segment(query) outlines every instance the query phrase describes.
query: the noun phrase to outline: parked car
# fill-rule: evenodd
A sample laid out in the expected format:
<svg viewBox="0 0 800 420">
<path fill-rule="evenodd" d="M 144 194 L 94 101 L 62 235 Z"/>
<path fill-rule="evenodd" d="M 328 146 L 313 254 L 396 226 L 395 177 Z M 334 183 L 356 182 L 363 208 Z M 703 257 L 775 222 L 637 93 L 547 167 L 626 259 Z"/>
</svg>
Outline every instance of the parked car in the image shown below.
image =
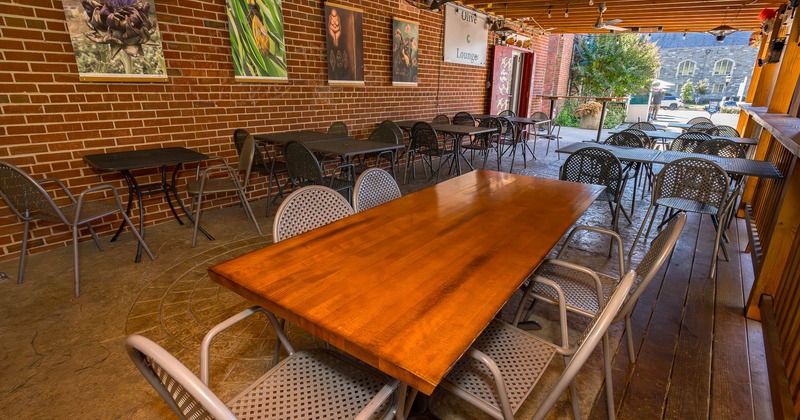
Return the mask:
<svg viewBox="0 0 800 420">
<path fill-rule="evenodd" d="M 662 100 L 661 104 L 661 108 L 667 108 L 671 110 L 675 110 L 681 107 L 684 107 L 684 103 L 682 99 L 678 98 L 673 95 L 667 94 Z"/>
</svg>

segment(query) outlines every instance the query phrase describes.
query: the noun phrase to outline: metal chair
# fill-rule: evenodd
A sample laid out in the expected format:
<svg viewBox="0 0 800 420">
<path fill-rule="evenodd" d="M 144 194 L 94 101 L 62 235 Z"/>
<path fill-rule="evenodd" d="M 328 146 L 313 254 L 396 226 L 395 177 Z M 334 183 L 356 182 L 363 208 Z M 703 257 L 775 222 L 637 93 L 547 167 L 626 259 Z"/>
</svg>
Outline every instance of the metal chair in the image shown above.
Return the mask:
<svg viewBox="0 0 800 420">
<path fill-rule="evenodd" d="M 302 187 L 310 185 L 319 185 L 326 186 L 338 192 L 345 192 L 349 202 L 352 198 L 352 193 L 355 181 L 355 169 L 353 164 L 343 164 L 336 167 L 330 176 L 325 175 L 321 164 L 307 146 L 302 143 L 292 141 L 287 144 L 285 148 L 284 154 L 291 182 L 296 187 Z M 340 173 L 337 177 L 337 171 Z"/>
<path fill-rule="evenodd" d="M 560 148 L 560 138 L 561 140 L 560 132 L 561 126 L 556 124 L 551 120 L 544 129 L 544 133 L 540 132 L 543 129 L 540 126 L 538 131 L 534 131 L 534 147 L 532 151 L 535 156 L 536 144 L 539 138 L 547 140 L 546 152 L 546 156 L 549 155 L 549 146 L 552 141 L 556 141 L 557 145 L 557 149 Z M 535 112 L 531 116 L 532 119 L 550 120 L 550 118 L 545 112 Z M 523 138 L 528 138 L 529 134 L 527 135 L 523 135 Z M 560 154 L 557 154 L 557 159 L 560 159 Z"/>
<path fill-rule="evenodd" d="M 446 115 L 442 114 L 438 114 L 440 115 L 435 116 L 431 122 L 432 125 L 443 124 L 450 124 L 450 118 Z"/>
<path fill-rule="evenodd" d="M 475 152 L 482 153 L 484 156 L 482 168 L 486 168 L 485 167 L 489 152 L 496 144 L 500 132 L 501 126 L 498 118 L 485 118 L 480 121 L 479 127 L 494 128 L 498 130 L 497 132 L 480 134 L 470 137 L 468 142 L 460 144 L 457 150 L 466 161 L 464 154 L 466 151 L 470 151 L 470 161 L 473 161 Z"/>
<path fill-rule="evenodd" d="M 612 213 L 612 230 L 618 231 L 618 222 L 619 215 L 621 211 L 630 224 L 630 218 L 621 204 L 622 196 L 627 180 L 623 173 L 623 169 L 619 160 L 609 151 L 595 147 L 587 147 L 569 155 L 560 169 L 560 180 L 606 186 L 605 190 L 595 200 L 607 201 Z"/>
<path fill-rule="evenodd" d="M 439 157 L 439 163 L 436 172 L 436 183 L 438 183 L 442 165 L 444 161 L 455 159 L 455 148 L 448 149 L 440 147 L 438 136 L 435 130 L 431 125 L 425 122 L 417 122 L 412 128 L 411 141 L 408 151 L 408 159 L 406 160 L 405 177 L 405 182 L 407 183 L 410 168 L 413 164 L 415 156 L 419 153 L 423 162 L 423 168 L 426 163 L 431 171 L 431 179 L 433 176 L 433 166 L 432 161 L 433 157 Z"/>
<path fill-rule="evenodd" d="M 644 198 L 645 191 L 648 187 L 652 190 L 652 184 L 655 178 L 655 176 L 652 163 L 643 163 L 642 166 L 645 169 L 641 176 L 643 177 L 641 198 Z M 659 144 L 656 139 L 649 136 L 644 132 L 638 129 L 633 129 L 629 128 L 623 131 L 635 134 L 642 142 L 645 148 L 653 149 L 657 149 Z"/>
<path fill-rule="evenodd" d="M 513 173 L 513 168 L 515 161 L 517 147 L 521 144 L 516 134 L 516 125 L 506 118 L 504 116 L 497 119 L 500 125 L 500 131 L 496 137 L 497 170 L 500 172 L 502 156 L 504 156 L 506 152 L 511 151 L 511 163 L 509 173 Z M 525 145 L 522 146 L 523 156 L 525 155 Z M 526 168 L 527 163 L 527 159 L 523 159 Z"/>
<path fill-rule="evenodd" d="M 726 260 L 728 259 L 727 250 L 720 240 L 724 224 L 716 222 L 724 220 L 724 216 L 728 210 L 729 179 L 726 172 L 718 165 L 708 160 L 695 158 L 682 158 L 666 164 L 657 177 L 652 196 L 651 202 L 641 226 L 636 235 L 633 245 L 637 243 L 647 223 L 647 230 L 644 236 L 646 242 L 659 207 L 663 207 L 677 212 L 682 211 L 711 215 L 716 229 L 715 241 L 709 277 L 714 276 L 719 248 L 722 247 Z M 632 255 L 633 246 L 628 256 Z"/>
<path fill-rule="evenodd" d="M 394 121 L 390 120 L 385 120 L 380 123 L 380 126 L 384 126 L 387 127 L 393 131 L 399 144 L 404 144 L 404 132 Z M 395 164 L 397 164 L 402 156 L 405 154 L 405 150 L 401 150 L 395 153 Z"/>
<path fill-rule="evenodd" d="M 735 158 L 746 159 L 746 154 L 743 148 L 739 144 L 727 139 L 713 139 L 701 143 L 697 147 L 694 152 L 700 154 L 704 154 L 729 158 Z M 726 220 L 721 221 L 727 230 L 735 214 L 736 210 L 735 201 L 739 197 L 744 186 L 742 175 L 728 175 L 731 182 L 729 190 L 727 207 L 729 208 L 726 218 Z M 728 241 L 725 231 L 723 231 L 723 240 Z"/>
<path fill-rule="evenodd" d="M 376 129 L 372 131 L 368 139 L 370 141 L 395 145 L 402 144 L 402 137 L 398 138 L 396 133 L 389 124 L 380 124 Z M 366 155 L 364 158 L 365 162 L 368 157 L 375 157 L 375 166 L 380 168 L 380 160 L 383 159 L 390 163 L 390 169 L 394 178 L 396 176 L 395 171 L 396 159 L 394 151 L 388 150 L 382 152 Z"/>
<path fill-rule="evenodd" d="M 262 308 L 254 307 L 245 310 L 216 326 L 205 336 L 201 346 L 200 379 L 171 354 L 154 342 L 140 335 L 129 335 L 125 344 L 130 359 L 156 391 L 181 419 L 209 419 L 326 418 L 335 419 L 344 418 L 365 419 L 382 412 L 387 417 L 397 410 L 396 392 L 400 381 L 389 378 L 369 367 L 332 351 L 321 349 L 306 351 L 295 351 L 275 316 Z M 270 369 L 242 392 L 227 403 L 223 403 L 209 388 L 209 361 L 211 343 L 217 334 L 259 312 L 267 315 L 281 343 L 290 355 Z"/>
<path fill-rule="evenodd" d="M 475 121 L 474 117 L 470 114 L 466 112 L 457 112 L 452 119 L 452 124 L 457 125 L 466 125 L 475 126 Z"/>
<path fill-rule="evenodd" d="M 23 283 L 28 240 L 31 221 L 40 220 L 64 224 L 72 230 L 75 294 L 78 298 L 80 294 L 80 278 L 78 241 L 79 227 L 85 225 L 99 250 L 104 249 L 91 226 L 91 222 L 113 214 L 119 213 L 151 260 L 154 260 L 154 256 L 125 212 L 116 189 L 112 185 L 104 184 L 89 188 L 80 193 L 77 199 L 66 187 L 62 181 L 54 178 L 47 178 L 37 181 L 19 168 L 7 162 L 0 160 L 0 196 L 9 206 L 16 216 L 24 222 L 17 284 Z M 42 185 L 54 183 L 69 200 L 69 204 L 59 206 Z M 88 200 L 88 195 L 100 192 L 110 192 L 114 199 L 113 203 L 102 200 Z"/>
<path fill-rule="evenodd" d="M 316 185 L 312 185 L 300 188 L 287 196 L 278 209 L 273 223 L 273 242 L 276 243 L 281 241 L 317 228 L 354 214 L 354 210 L 341 194 L 327 187 Z"/>
<path fill-rule="evenodd" d="M 277 178 L 277 174 L 288 173 L 285 162 L 272 157 L 266 144 L 263 145 L 264 151 L 266 158 L 262 154 L 258 145 L 256 142 L 251 172 L 255 172 L 267 176 L 268 185 L 266 214 L 269 215 L 270 206 L 277 198 L 284 196 L 283 188 Z M 250 134 L 247 130 L 239 128 L 235 130 L 233 134 L 233 141 L 238 154 L 241 156 L 241 151 L 246 139 Z M 273 199 L 271 193 L 273 178 L 278 188 L 278 193 Z"/>
<path fill-rule="evenodd" d="M 353 207 L 356 212 L 361 212 L 368 209 L 401 197 L 401 192 L 394 178 L 385 171 L 378 168 L 370 168 L 361 174 L 356 181 L 355 186 L 353 203 Z"/>
<path fill-rule="evenodd" d="M 691 125 L 704 122 L 707 123 L 713 123 L 711 119 L 704 117 L 694 117 L 689 120 L 687 123 Z"/>
<path fill-rule="evenodd" d="M 713 136 L 734 137 L 741 137 L 741 136 L 737 129 L 733 127 L 725 125 L 720 125 L 710 128 L 705 132 Z"/>
<path fill-rule="evenodd" d="M 644 131 L 657 131 L 657 128 L 652 124 L 648 122 L 637 122 L 632 124 L 627 128 L 632 129 L 636 129 Z"/>
<path fill-rule="evenodd" d="M 505 111 L 501 111 L 498 115 L 500 117 L 515 117 L 517 116 L 515 112 L 510 110 L 503 110 Z"/>
<path fill-rule="evenodd" d="M 604 141 L 604 144 L 621 147 L 640 148 L 644 148 L 645 146 L 641 138 L 635 133 L 625 130 L 612 135 Z M 636 192 L 638 188 L 639 177 L 642 166 L 642 164 L 638 162 L 629 162 L 624 166 L 623 171 L 627 179 L 634 179 L 633 193 L 631 203 L 631 214 L 635 211 Z M 634 130 L 641 132 L 641 130 L 633 129 Z"/>
<path fill-rule="evenodd" d="M 649 136 L 643 131 L 639 129 L 633 128 L 629 128 L 624 130 L 624 132 L 632 133 L 638 137 L 642 142 L 642 143 L 645 148 L 654 149 L 657 144 L 655 140 Z"/>
<path fill-rule="evenodd" d="M 616 232 L 585 226 L 578 226 L 571 231 L 556 258 L 547 260 L 540 265 L 535 274 L 534 281 L 529 282 L 523 296 L 512 325 L 517 326 L 523 319 L 523 313 L 531 296 L 536 301 L 558 306 L 564 300 L 567 311 L 589 319 L 596 317 L 625 272 L 621 239 Z M 635 352 L 631 323 L 631 315 L 641 295 L 669 257 L 682 231 L 686 221 L 686 215 L 680 212 L 654 240 L 635 270 L 637 275 L 623 306 L 611 322 L 615 323 L 624 319 L 630 363 L 635 363 Z M 619 264 L 620 274 L 616 276 L 599 272 L 587 267 L 566 261 L 564 255 L 576 233 L 583 231 L 588 231 L 606 235 L 616 239 L 619 245 Z M 609 417 L 613 417 L 614 406 L 611 367 L 612 355 L 609 349 L 607 336 L 604 336 L 604 360 L 607 404 L 609 408 Z M 535 281 L 540 278 L 546 278 L 560 287 L 561 293 L 548 282 Z M 531 314 L 532 305 L 528 310 L 525 319 Z"/>
<path fill-rule="evenodd" d="M 687 132 L 697 132 L 706 133 L 707 131 L 715 126 L 713 123 L 709 122 L 699 122 L 691 125 L 687 130 Z"/>
<path fill-rule="evenodd" d="M 345 137 L 349 135 L 347 126 L 344 122 L 340 121 L 335 121 L 337 122 L 332 123 L 330 127 L 327 129 L 327 133 L 335 135 L 343 136 Z"/>
<path fill-rule="evenodd" d="M 619 312 L 628 294 L 637 273 L 629 272 L 622 280 L 599 313 L 590 323 L 575 348 L 571 348 L 567 340 L 566 309 L 560 304 L 562 340 L 561 346 L 546 341 L 497 319 L 492 320 L 483 332 L 455 365 L 442 382 L 441 387 L 449 391 L 495 418 L 510 420 L 514 418 L 514 414 L 530 394 L 556 354 L 561 354 L 565 359 L 565 368 L 533 416 L 537 420 L 544 418 L 560 398 L 564 391 L 569 388 L 575 417 L 580 418 L 574 378 L 604 336 L 608 327 Z M 558 286 L 546 279 L 541 279 L 557 288 Z"/>
<path fill-rule="evenodd" d="M 223 162 L 219 165 L 213 165 L 203 170 L 201 176 L 187 184 L 187 191 L 192 197 L 192 209 L 196 206 L 194 227 L 193 232 L 192 247 L 196 246 L 198 228 L 200 224 L 202 203 L 204 195 L 228 192 L 236 192 L 247 215 L 253 223 L 259 235 L 263 235 L 253 212 L 245 195 L 248 186 L 255 153 L 255 143 L 252 136 L 247 136 L 242 146 L 236 171 L 227 164 L 227 160 L 223 157 L 212 157 L 211 160 L 219 160 Z M 227 177 L 209 177 L 210 174 L 226 173 Z"/>
<path fill-rule="evenodd" d="M 687 132 L 680 135 L 670 143 L 669 148 L 670 151 L 693 153 L 698 146 L 702 143 L 713 139 L 708 134 L 701 132 Z"/>
</svg>

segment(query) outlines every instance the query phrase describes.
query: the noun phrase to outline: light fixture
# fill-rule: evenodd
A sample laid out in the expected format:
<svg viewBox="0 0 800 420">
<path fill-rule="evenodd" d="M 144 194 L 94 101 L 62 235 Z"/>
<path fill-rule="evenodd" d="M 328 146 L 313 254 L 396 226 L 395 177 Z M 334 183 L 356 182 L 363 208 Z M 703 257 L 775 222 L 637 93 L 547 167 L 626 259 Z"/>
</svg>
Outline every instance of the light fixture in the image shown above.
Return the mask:
<svg viewBox="0 0 800 420">
<path fill-rule="evenodd" d="M 738 29 L 732 27 L 727 25 L 721 25 L 706 32 L 710 34 L 715 36 L 718 42 L 724 42 L 725 37 L 733 33 L 738 32 Z"/>
<path fill-rule="evenodd" d="M 594 1 L 593 0 L 589 0 L 589 6 L 593 6 L 594 5 Z"/>
<path fill-rule="evenodd" d="M 685 29 L 682 36 L 683 41 L 684 40 L 685 40 L 687 35 L 687 31 Z"/>
<path fill-rule="evenodd" d="M 406 0 L 407 3 L 417 8 L 422 10 L 435 11 L 439 11 L 443 5 L 453 0 Z"/>
<path fill-rule="evenodd" d="M 567 9 L 566 7 L 564 15 L 565 18 L 569 18 L 569 10 L 567 5 Z"/>
<path fill-rule="evenodd" d="M 505 15 L 507 14 L 507 10 L 508 4 L 506 4 L 505 9 L 504 17 L 500 20 L 494 21 L 489 30 L 499 36 L 502 41 L 504 41 L 511 35 L 515 34 L 516 32 L 515 30 L 505 25 Z"/>
<path fill-rule="evenodd" d="M 551 9 L 552 8 L 548 8 L 547 15 L 548 18 L 552 18 Z"/>
</svg>

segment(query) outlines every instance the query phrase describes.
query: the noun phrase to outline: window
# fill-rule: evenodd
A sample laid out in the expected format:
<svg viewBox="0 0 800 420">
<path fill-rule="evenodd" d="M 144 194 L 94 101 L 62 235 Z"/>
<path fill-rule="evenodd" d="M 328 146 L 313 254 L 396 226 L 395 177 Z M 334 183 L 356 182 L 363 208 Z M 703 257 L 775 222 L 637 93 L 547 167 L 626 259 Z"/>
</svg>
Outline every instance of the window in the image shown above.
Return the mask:
<svg viewBox="0 0 800 420">
<path fill-rule="evenodd" d="M 722 93 L 724 89 L 725 85 L 722 83 L 714 83 L 712 86 L 711 94 L 712 93 Z"/>
<path fill-rule="evenodd" d="M 714 66 L 714 70 L 713 75 L 728 75 L 732 74 L 733 69 L 734 65 L 734 61 L 729 59 L 721 59 L 716 62 Z"/>
<path fill-rule="evenodd" d="M 677 76 L 689 76 L 694 75 L 696 64 L 694 61 L 689 60 L 685 60 L 679 63 L 677 72 Z"/>
</svg>

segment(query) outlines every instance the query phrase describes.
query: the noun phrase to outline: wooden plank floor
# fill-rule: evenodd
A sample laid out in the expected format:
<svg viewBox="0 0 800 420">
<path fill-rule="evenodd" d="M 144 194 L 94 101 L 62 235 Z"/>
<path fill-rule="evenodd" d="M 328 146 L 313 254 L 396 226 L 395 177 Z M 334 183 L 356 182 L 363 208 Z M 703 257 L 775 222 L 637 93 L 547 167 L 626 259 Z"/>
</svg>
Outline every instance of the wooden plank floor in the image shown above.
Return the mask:
<svg viewBox="0 0 800 420">
<path fill-rule="evenodd" d="M 764 419 L 772 417 L 760 324 L 744 317 L 742 308 L 751 288 L 752 268 L 749 255 L 744 252 L 747 238 L 743 220 L 737 220 L 728 231 L 730 260 L 726 262 L 720 257 L 717 276 L 713 279 L 708 278 L 714 234 L 711 218 L 689 215 L 688 222 L 671 258 L 642 296 L 632 315 L 633 335 L 637 360 L 635 364 L 629 364 L 626 337 L 622 337 L 613 362 L 615 403 L 618 417 L 622 419 L 658 418 L 677 419 Z M 597 419 L 607 418 L 604 390 L 599 393 L 590 417 Z"/>
</svg>

